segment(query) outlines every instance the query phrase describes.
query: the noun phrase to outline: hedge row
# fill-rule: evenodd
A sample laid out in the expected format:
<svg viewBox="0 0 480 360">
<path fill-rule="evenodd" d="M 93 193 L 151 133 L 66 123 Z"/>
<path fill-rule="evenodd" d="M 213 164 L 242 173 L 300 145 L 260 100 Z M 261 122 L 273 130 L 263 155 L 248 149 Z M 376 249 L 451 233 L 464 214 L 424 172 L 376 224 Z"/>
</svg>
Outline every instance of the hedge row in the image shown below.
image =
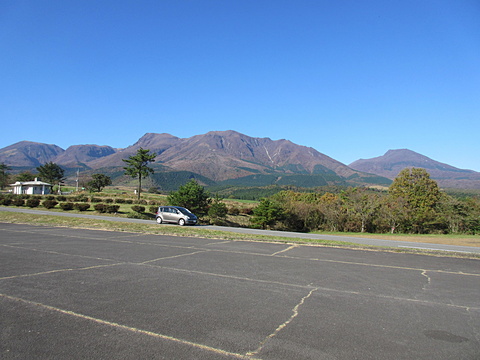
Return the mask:
<svg viewBox="0 0 480 360">
<path fill-rule="evenodd" d="M 22 200 L 26 201 L 30 199 L 43 199 L 51 201 L 64 202 L 68 202 L 101 203 L 110 204 L 114 203 L 119 204 L 127 204 L 150 205 L 162 205 L 161 201 L 153 200 L 146 200 L 142 199 L 138 200 L 119 198 L 111 199 L 113 198 L 102 198 L 93 196 L 89 197 L 84 194 L 76 195 L 72 196 L 58 195 L 44 195 L 44 196 L 24 194 L 19 195 L 9 194 L 0 194 L 0 205 L 9 206 L 7 205 L 23 206 Z M 17 203 L 22 205 L 16 205 Z"/>
<path fill-rule="evenodd" d="M 85 211 L 90 209 L 91 205 L 87 203 L 67 201 L 59 202 L 57 200 L 62 201 L 66 196 L 49 196 L 13 195 L 10 194 L 6 195 L 0 195 L 0 205 L 9 206 L 11 205 L 16 206 L 26 206 L 32 208 L 40 207 L 40 204 L 47 209 L 54 209 L 57 205 L 64 211 L 72 210 Z M 93 207 L 97 212 L 104 213 L 116 213 L 119 211 L 120 205 L 113 205 L 111 203 L 96 203 Z M 145 212 L 145 206 L 137 205 L 132 206 L 132 210 L 139 213 Z M 149 209 L 156 209 L 156 205 L 152 205 Z M 124 199 L 116 199 L 119 200 L 126 200 Z M 121 204 L 124 201 L 120 201 Z M 130 202 L 126 201 L 124 202 L 128 203 Z"/>
</svg>

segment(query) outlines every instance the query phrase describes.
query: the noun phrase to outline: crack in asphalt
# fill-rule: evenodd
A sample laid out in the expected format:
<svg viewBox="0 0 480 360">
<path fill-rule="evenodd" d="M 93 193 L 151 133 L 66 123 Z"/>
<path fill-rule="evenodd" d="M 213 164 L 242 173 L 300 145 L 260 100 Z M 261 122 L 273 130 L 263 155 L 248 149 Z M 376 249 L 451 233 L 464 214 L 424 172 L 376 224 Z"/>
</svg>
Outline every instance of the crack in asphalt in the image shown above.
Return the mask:
<svg viewBox="0 0 480 360">
<path fill-rule="evenodd" d="M 423 276 L 427 278 L 427 282 L 422 288 L 422 290 L 426 290 L 426 287 L 430 285 L 431 283 L 431 277 L 427 274 L 427 270 L 423 270 L 421 274 Z"/>
<path fill-rule="evenodd" d="M 298 245 L 293 245 L 287 248 L 274 253 L 269 256 L 275 256 L 281 253 L 287 252 L 288 251 L 294 248 L 298 247 Z"/>
<path fill-rule="evenodd" d="M 273 332 L 269 335 L 261 342 L 260 343 L 256 350 L 247 353 L 246 355 L 250 357 L 250 356 L 254 356 L 259 354 L 260 352 L 269 340 L 273 338 L 282 330 L 290 324 L 299 314 L 299 308 L 304 304 L 305 300 L 311 296 L 314 292 L 318 290 L 318 288 L 313 288 L 307 295 L 303 297 L 299 303 L 292 309 L 293 315 L 292 313 L 291 317 L 277 327 L 274 332 Z"/>
</svg>

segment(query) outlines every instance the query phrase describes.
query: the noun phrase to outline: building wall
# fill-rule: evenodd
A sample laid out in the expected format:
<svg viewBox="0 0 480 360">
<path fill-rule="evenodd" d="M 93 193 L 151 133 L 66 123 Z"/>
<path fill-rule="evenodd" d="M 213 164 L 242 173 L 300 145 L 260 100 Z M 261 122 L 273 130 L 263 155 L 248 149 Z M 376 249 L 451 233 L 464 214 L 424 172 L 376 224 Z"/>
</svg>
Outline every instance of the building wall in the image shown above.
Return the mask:
<svg viewBox="0 0 480 360">
<path fill-rule="evenodd" d="M 24 185 L 22 186 L 15 186 L 13 190 L 14 195 L 15 194 L 32 194 L 43 195 L 50 194 L 50 188 L 42 185 L 38 186 L 32 186 Z"/>
</svg>

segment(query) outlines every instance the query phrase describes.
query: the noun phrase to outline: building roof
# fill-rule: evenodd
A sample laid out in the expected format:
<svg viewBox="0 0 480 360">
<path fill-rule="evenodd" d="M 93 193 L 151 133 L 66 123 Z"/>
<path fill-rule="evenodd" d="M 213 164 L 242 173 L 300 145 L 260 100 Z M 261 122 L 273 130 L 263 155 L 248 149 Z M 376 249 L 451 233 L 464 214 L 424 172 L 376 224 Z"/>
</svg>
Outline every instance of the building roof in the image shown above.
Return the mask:
<svg viewBox="0 0 480 360">
<path fill-rule="evenodd" d="M 10 186 L 36 186 L 34 185 L 41 186 L 52 186 L 51 184 L 37 180 L 36 178 L 34 181 L 18 182 L 20 181 L 15 182 L 14 184 L 10 184 Z"/>
</svg>

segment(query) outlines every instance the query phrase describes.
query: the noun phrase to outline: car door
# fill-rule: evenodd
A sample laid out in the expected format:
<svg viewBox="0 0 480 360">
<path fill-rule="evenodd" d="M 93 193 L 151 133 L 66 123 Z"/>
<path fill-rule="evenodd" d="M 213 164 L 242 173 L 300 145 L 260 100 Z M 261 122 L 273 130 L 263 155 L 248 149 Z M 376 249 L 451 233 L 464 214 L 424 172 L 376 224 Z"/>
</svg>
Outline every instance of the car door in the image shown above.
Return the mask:
<svg viewBox="0 0 480 360">
<path fill-rule="evenodd" d="M 166 222 L 171 222 L 175 220 L 172 217 L 172 208 L 166 207 L 165 209 L 164 207 L 164 212 L 162 214 L 163 216 L 163 220 Z"/>
<path fill-rule="evenodd" d="M 172 222 L 173 222 L 177 223 L 182 216 L 181 212 L 177 209 L 176 208 L 172 208 L 172 215 L 171 213 L 172 218 Z"/>
</svg>

